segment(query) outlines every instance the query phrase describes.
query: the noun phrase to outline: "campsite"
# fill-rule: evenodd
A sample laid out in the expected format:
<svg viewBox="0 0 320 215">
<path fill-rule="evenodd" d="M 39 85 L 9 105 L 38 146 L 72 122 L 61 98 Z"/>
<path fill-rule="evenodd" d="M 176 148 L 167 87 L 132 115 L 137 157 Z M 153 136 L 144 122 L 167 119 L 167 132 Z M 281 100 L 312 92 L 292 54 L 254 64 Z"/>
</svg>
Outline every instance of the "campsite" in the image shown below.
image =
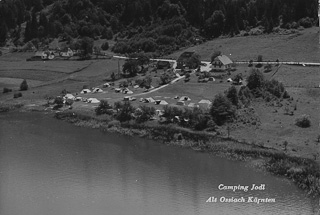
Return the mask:
<svg viewBox="0 0 320 215">
<path fill-rule="evenodd" d="M 233 84 L 226 79 L 232 78 L 241 73 L 244 78 L 249 74 L 251 68 L 246 64 L 237 64 L 231 73 L 218 72 L 210 79 L 203 83 L 199 82 L 199 76 L 196 72 L 190 73 L 189 81 L 185 82 L 183 78 L 174 83 L 153 92 L 149 92 L 133 84 L 129 86 L 123 91 L 119 85 L 122 80 L 115 81 L 114 83 L 106 81 L 111 73 L 119 73 L 119 69 L 124 65 L 125 59 L 112 59 L 80 61 L 49 61 L 29 62 L 24 60 L 34 53 L 14 53 L 1 56 L 0 61 L 4 66 L 0 69 L 0 88 L 9 87 L 18 90 L 18 84 L 23 79 L 27 79 L 31 89 L 23 93 L 23 97 L 16 100 L 12 99 L 12 94 L 0 94 L 3 102 L 42 104 L 46 102 L 45 98 L 53 98 L 65 90 L 74 96 L 88 99 L 95 98 L 99 101 L 103 99 L 112 104 L 117 101 L 123 101 L 126 96 L 131 96 L 136 98 L 130 101 L 136 108 L 142 104 L 158 108 L 162 106 L 160 102 L 179 107 L 197 107 L 208 108 L 208 104 L 198 104 L 202 100 L 212 100 L 216 95 L 225 91 Z M 284 65 L 278 66 L 272 64 L 272 71 L 264 74 L 267 78 L 274 78 L 282 82 L 295 100 L 285 106 L 292 108 L 297 105 L 296 115 L 309 114 L 314 126 L 301 130 L 294 125 L 294 117 L 283 114 L 285 107 L 268 107 L 263 104 L 255 104 L 257 110 L 262 122 L 260 127 L 254 126 L 247 127 L 238 125 L 232 129 L 231 134 L 236 138 L 248 141 L 257 141 L 273 147 L 280 148 L 283 141 L 289 140 L 294 154 L 302 154 L 308 157 L 313 157 L 314 147 L 318 147 L 311 140 L 316 139 L 317 133 L 316 124 L 319 119 L 317 103 L 319 99 L 319 83 L 315 82 L 319 69 L 318 67 L 304 67 Z M 261 53 L 265 61 L 277 58 L 285 60 L 300 60 L 318 62 L 318 49 L 313 47 L 317 38 L 315 27 L 291 34 L 264 36 L 237 37 L 228 39 L 221 38 L 187 49 L 195 51 L 201 56 L 201 60 L 205 62 L 210 61 L 210 55 L 217 47 L 234 61 L 255 59 L 257 55 Z M 168 68 L 157 67 L 158 63 L 154 62 L 149 65 L 147 74 L 141 78 L 148 76 L 152 78 L 151 86 L 159 88 L 159 78 Z M 85 110 L 92 109 L 92 103 L 74 102 L 73 109 Z M 167 57 L 171 59 L 177 58 L 183 52 L 179 51 Z M 190 100 L 179 102 L 176 96 L 187 96 Z M 299 56 L 283 55 L 279 51 L 289 53 L 299 53 Z M 145 103 L 140 101 L 147 98 L 151 98 L 156 101 Z M 301 51 L 301 47 L 308 48 L 308 52 Z M 279 135 L 268 135 L 276 131 Z M 244 50 L 243 45 L 250 48 Z M 298 46 L 292 46 L 295 42 Z M 130 81 L 134 84 L 134 78 Z M 300 135 L 302 132 L 308 135 Z M 87 85 L 88 89 L 82 87 Z"/>
<path fill-rule="evenodd" d="M 133 107 L 138 108 L 142 106 L 155 108 L 157 114 L 144 123 L 148 126 L 155 126 L 166 122 L 162 116 L 163 110 L 167 107 L 173 107 L 183 111 L 183 109 L 209 111 L 213 100 L 215 96 L 225 92 L 233 85 L 238 91 L 241 87 L 246 84 L 246 80 L 257 63 L 257 56 L 262 55 L 264 64 L 260 69 L 267 80 L 275 79 L 283 84 L 291 98 L 270 104 L 258 99 L 247 109 L 238 111 L 237 120 L 218 127 L 212 134 L 219 134 L 223 137 L 230 137 L 238 142 L 248 144 L 237 146 L 228 143 L 227 146 L 233 148 L 262 147 L 263 150 L 276 150 L 280 152 L 285 151 L 288 155 L 311 159 L 320 160 L 318 152 L 319 145 L 317 141 L 318 133 L 319 112 L 320 92 L 318 77 L 319 67 L 299 66 L 280 64 L 272 64 L 268 65 L 268 61 L 282 60 L 302 60 L 306 62 L 320 62 L 315 56 L 319 56 L 318 49 L 312 48 L 317 38 L 317 28 L 310 28 L 291 34 L 264 36 L 237 37 L 228 39 L 219 38 L 200 45 L 178 51 L 162 58 L 168 59 L 169 64 L 160 63 L 156 60 L 150 61 L 143 74 L 139 74 L 135 77 L 127 77 L 112 81 L 111 75 L 121 73 L 122 66 L 127 62 L 126 58 L 98 59 L 79 61 L 25 61 L 35 53 L 10 53 L 0 56 L 0 63 L 5 65 L 0 71 L 0 88 L 7 87 L 13 89 L 12 93 L 4 93 L 0 95 L 2 103 L 15 105 L 24 104 L 26 108 L 37 108 L 56 111 L 52 108 L 55 97 L 65 95 L 63 106 L 57 113 L 68 111 L 97 119 L 110 120 L 110 116 L 96 116 L 95 111 L 102 101 L 106 101 L 111 105 L 121 102 L 129 102 Z M 201 67 L 196 69 L 188 68 L 187 72 L 175 68 L 175 62 L 183 52 L 191 52 L 199 54 L 201 58 Z M 229 68 L 224 68 L 217 63 L 215 68 L 210 62 L 210 54 L 219 49 L 228 58 L 233 61 Z M 311 119 L 311 126 L 307 128 L 298 127 L 295 123 L 296 118 L 305 114 Z M 19 92 L 19 85 L 25 78 L 30 88 L 26 91 L 22 91 L 22 97 L 13 98 L 13 93 Z M 190 119 L 178 116 L 174 116 L 171 123 L 190 125 Z M 296 55 L 282 55 L 278 46 L 282 47 L 281 52 L 294 53 L 300 53 L 297 59 Z M 148 89 L 141 85 L 145 79 L 151 81 Z M 302 54 L 301 47 L 309 47 L 309 51 Z M 242 76 L 242 83 L 235 82 L 237 76 Z M 89 125 L 95 121 L 91 121 L 87 123 L 83 122 L 78 125 Z M 161 84 L 163 76 L 169 81 Z M 91 127 L 100 127 L 98 122 Z M 262 47 L 261 44 L 267 44 L 269 47 Z M 212 65 L 214 72 L 209 71 Z M 295 42 L 300 46 L 292 46 Z M 252 59 L 254 63 L 250 65 Z"/>
</svg>

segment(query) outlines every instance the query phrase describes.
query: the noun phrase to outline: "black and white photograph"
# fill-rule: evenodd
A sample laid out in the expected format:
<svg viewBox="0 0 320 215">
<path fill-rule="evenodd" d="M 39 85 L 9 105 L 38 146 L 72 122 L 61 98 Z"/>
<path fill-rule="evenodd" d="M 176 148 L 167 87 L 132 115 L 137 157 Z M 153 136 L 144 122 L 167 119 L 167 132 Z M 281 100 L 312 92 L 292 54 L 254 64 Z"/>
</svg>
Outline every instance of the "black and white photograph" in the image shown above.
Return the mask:
<svg viewBox="0 0 320 215">
<path fill-rule="evenodd" d="M 0 215 L 320 215 L 320 0 L 0 0 Z"/>
</svg>

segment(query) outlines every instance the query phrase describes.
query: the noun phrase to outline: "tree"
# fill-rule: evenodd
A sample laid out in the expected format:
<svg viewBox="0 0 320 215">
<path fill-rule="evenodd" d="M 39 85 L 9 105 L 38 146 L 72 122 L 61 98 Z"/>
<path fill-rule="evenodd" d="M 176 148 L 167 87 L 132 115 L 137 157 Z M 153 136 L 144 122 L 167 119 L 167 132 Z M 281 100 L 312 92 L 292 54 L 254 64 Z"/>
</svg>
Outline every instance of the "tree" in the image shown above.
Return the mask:
<svg viewBox="0 0 320 215">
<path fill-rule="evenodd" d="M 28 85 L 26 79 L 24 79 L 20 85 L 20 91 L 24 91 L 28 90 Z"/>
<path fill-rule="evenodd" d="M 218 51 L 214 51 L 214 52 L 211 56 L 211 64 L 215 59 L 215 58 L 221 55 L 221 51 L 217 50 Z"/>
<path fill-rule="evenodd" d="M 115 79 L 115 73 L 113 71 L 111 75 L 111 79 L 114 83 Z"/>
<path fill-rule="evenodd" d="M 218 125 L 223 125 L 225 121 L 226 121 L 230 118 L 234 117 L 235 113 L 235 110 L 228 98 L 222 94 L 217 94 L 219 95 L 216 95 L 210 109 L 210 113 L 213 119 L 217 124 Z"/>
<path fill-rule="evenodd" d="M 93 50 L 93 40 L 88 37 L 84 37 L 78 41 L 81 49 L 82 50 L 81 55 L 80 55 L 82 59 L 90 58 L 90 54 L 92 54 Z"/>
<path fill-rule="evenodd" d="M 139 123 L 144 122 L 150 120 L 150 118 L 154 116 L 156 112 L 154 107 L 142 106 L 139 107 L 140 110 L 136 120 Z"/>
<path fill-rule="evenodd" d="M 125 76 L 133 77 L 137 75 L 138 69 L 138 64 L 137 60 L 134 60 L 131 59 L 127 60 L 123 66 L 123 69 L 122 69 Z"/>
<path fill-rule="evenodd" d="M 101 45 L 101 49 L 104 50 L 108 50 L 109 48 L 109 43 L 107 41 Z"/>
<path fill-rule="evenodd" d="M 6 23 L 3 21 L 2 20 L 0 27 L 1 31 L 0 32 L 0 43 L 2 43 L 6 41 L 8 29 Z"/>
<path fill-rule="evenodd" d="M 160 85 L 164 85 L 170 83 L 171 79 L 170 75 L 169 75 L 166 73 L 165 73 L 161 75 L 160 78 Z"/>
<path fill-rule="evenodd" d="M 96 46 L 92 49 L 94 49 L 94 53 L 96 56 L 97 59 L 100 54 L 101 56 L 101 48 L 97 46 Z"/>
<path fill-rule="evenodd" d="M 201 63 L 201 59 L 200 61 L 201 58 L 199 54 L 194 53 L 188 60 L 186 63 L 186 66 L 190 68 L 194 69 L 199 67 Z"/>
<path fill-rule="evenodd" d="M 96 115 L 108 114 L 112 114 L 113 113 L 112 108 L 112 107 L 108 102 L 107 100 L 101 100 L 99 106 L 95 109 Z"/>
<path fill-rule="evenodd" d="M 134 113 L 135 109 L 128 100 L 123 103 L 120 102 L 114 105 L 117 106 L 119 110 L 116 117 L 120 122 L 128 121 L 132 119 L 132 114 Z"/>
<path fill-rule="evenodd" d="M 212 16 L 208 19 L 206 20 L 205 29 L 206 33 L 208 36 L 212 36 L 217 37 L 221 35 L 224 29 L 225 19 L 225 17 L 222 11 L 221 10 L 217 10 L 213 12 Z"/>
<path fill-rule="evenodd" d="M 247 85 L 250 90 L 256 89 L 258 88 L 262 88 L 264 84 L 264 77 L 262 73 L 261 73 L 259 69 L 252 69 L 250 74 L 247 79 Z"/>
<path fill-rule="evenodd" d="M 226 95 L 227 97 L 231 102 L 234 106 L 238 106 L 239 101 L 238 94 L 237 90 L 235 86 L 232 86 L 227 90 Z"/>
</svg>

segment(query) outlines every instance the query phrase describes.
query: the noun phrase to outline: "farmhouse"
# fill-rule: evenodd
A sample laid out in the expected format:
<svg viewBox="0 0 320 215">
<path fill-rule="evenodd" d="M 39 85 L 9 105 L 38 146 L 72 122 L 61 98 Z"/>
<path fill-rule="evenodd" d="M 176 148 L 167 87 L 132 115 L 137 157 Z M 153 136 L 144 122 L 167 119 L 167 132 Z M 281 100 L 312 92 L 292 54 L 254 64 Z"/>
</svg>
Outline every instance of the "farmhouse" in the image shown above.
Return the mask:
<svg viewBox="0 0 320 215">
<path fill-rule="evenodd" d="M 211 61 L 212 66 L 210 67 L 213 69 L 221 70 L 225 70 L 230 69 L 233 62 L 225 55 L 219 55 L 221 56 L 217 56 L 213 61 L 212 63 Z"/>
<path fill-rule="evenodd" d="M 71 57 L 75 54 L 74 53 L 69 47 L 68 50 L 65 52 L 63 52 L 63 51 L 58 54 L 62 57 Z"/>
<path fill-rule="evenodd" d="M 187 64 L 187 63 L 191 57 L 195 52 L 183 52 L 180 56 L 177 61 L 177 67 L 175 68 L 180 69 L 181 69 L 185 67 Z"/>
<path fill-rule="evenodd" d="M 35 58 L 39 59 L 41 58 L 43 60 L 52 60 L 55 56 L 53 52 L 51 51 L 37 51 L 34 56 L 33 59 L 37 59 Z"/>
</svg>

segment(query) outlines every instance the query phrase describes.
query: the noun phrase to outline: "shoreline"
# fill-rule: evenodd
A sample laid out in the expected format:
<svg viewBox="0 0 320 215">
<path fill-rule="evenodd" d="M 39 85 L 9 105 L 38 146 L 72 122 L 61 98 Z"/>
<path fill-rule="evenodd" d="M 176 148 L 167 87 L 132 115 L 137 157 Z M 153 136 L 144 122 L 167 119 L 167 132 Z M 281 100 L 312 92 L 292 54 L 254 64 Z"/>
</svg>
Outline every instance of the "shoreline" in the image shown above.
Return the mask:
<svg viewBox="0 0 320 215">
<path fill-rule="evenodd" d="M 99 119 L 83 111 L 64 110 L 52 113 L 53 117 L 80 127 L 92 128 L 107 132 L 119 133 L 123 135 L 136 136 L 162 142 L 163 144 L 191 149 L 198 152 L 212 153 L 217 156 L 239 161 L 252 161 L 252 166 L 261 170 L 266 171 L 276 176 L 284 177 L 295 183 L 298 187 L 306 192 L 306 196 L 316 201 L 320 196 L 320 171 L 319 166 L 314 160 L 290 155 L 278 150 L 244 142 L 234 139 L 220 136 L 206 132 L 197 132 L 171 125 L 161 124 L 156 125 L 140 124 L 129 122 L 123 123 L 113 120 L 105 120 Z M 31 106 L 20 104 L 0 104 L 0 113 L 4 113 L 13 111 L 34 112 L 48 112 L 44 107 L 38 106 Z M 314 203 L 316 208 L 318 209 L 318 203 Z"/>
<path fill-rule="evenodd" d="M 160 141 L 165 144 L 185 148 L 189 148 L 195 151 L 209 153 L 229 159 L 241 161 L 259 160 L 252 165 L 278 176 L 285 177 L 293 182 L 301 189 L 305 191 L 307 196 L 315 199 L 320 197 L 320 170 L 318 165 L 315 161 L 311 159 L 288 155 L 284 152 L 280 151 L 274 149 L 242 142 L 232 138 L 222 137 L 205 132 L 196 132 L 170 125 L 154 125 L 130 123 L 117 123 L 99 120 L 85 113 L 68 110 L 63 112 L 58 112 L 53 116 L 56 118 L 78 126 L 97 129 L 108 132 L 116 132 L 124 135 L 135 136 Z"/>
</svg>

